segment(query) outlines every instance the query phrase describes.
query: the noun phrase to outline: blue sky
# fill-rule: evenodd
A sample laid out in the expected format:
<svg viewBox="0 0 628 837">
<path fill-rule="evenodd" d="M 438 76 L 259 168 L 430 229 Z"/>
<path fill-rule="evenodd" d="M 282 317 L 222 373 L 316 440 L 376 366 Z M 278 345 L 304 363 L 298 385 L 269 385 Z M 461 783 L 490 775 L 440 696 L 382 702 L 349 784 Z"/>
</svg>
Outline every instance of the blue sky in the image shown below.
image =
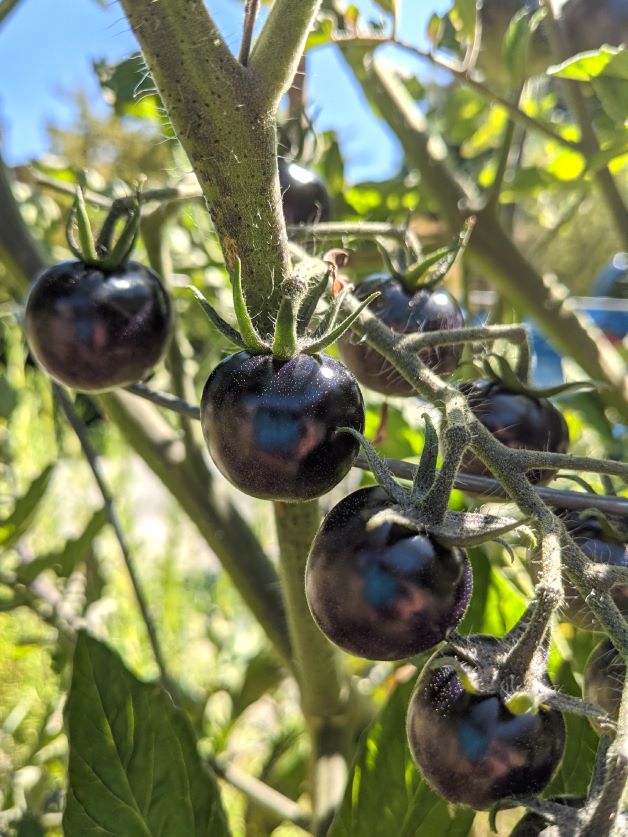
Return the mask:
<svg viewBox="0 0 628 837">
<path fill-rule="evenodd" d="M 127 56 L 138 47 L 119 6 L 115 1 L 104 8 L 93 0 L 23 0 L 0 30 L 0 124 L 4 155 L 10 164 L 25 163 L 47 149 L 46 123 L 68 124 L 73 109 L 67 93 L 81 89 L 89 92 L 92 102 L 101 98 L 92 69 L 92 61 L 102 59 L 114 62 Z M 323 47 L 311 52 L 308 65 L 310 109 L 317 114 L 316 127 L 321 130 L 336 130 L 348 165 L 347 176 L 351 181 L 389 177 L 400 164 L 400 150 L 390 132 L 375 119 L 363 100 L 360 90 L 345 69 L 333 48 Z M 403 0 L 400 34 L 407 40 L 417 43 L 424 41 L 425 24 L 434 10 L 443 10 L 451 6 L 451 0 Z M 209 0 L 208 4 L 228 44 L 235 50 L 239 44 L 243 4 L 234 0 Z M 376 7 L 370 0 L 353 0 L 360 8 L 377 16 Z M 413 59 L 399 55 L 399 61 L 417 66 Z M 421 72 L 430 72 L 424 65 Z"/>
</svg>

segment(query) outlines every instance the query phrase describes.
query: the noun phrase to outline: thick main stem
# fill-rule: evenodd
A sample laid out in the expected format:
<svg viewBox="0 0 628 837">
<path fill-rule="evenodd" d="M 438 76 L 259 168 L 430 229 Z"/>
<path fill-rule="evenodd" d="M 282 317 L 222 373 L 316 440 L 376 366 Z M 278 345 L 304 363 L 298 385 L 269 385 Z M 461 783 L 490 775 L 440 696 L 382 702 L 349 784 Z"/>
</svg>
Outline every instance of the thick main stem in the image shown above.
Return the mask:
<svg viewBox="0 0 628 837">
<path fill-rule="evenodd" d="M 318 829 L 323 830 L 342 798 L 347 775 L 348 737 L 352 725 L 349 713 L 352 697 L 348 679 L 337 651 L 317 627 L 310 613 L 305 594 L 305 570 L 309 546 L 314 538 L 319 524 L 318 502 L 312 501 L 295 505 L 275 502 L 275 516 L 280 552 L 280 571 L 297 678 L 301 694 L 301 702 L 312 740 L 312 762 L 314 794 L 314 818 Z"/>
</svg>

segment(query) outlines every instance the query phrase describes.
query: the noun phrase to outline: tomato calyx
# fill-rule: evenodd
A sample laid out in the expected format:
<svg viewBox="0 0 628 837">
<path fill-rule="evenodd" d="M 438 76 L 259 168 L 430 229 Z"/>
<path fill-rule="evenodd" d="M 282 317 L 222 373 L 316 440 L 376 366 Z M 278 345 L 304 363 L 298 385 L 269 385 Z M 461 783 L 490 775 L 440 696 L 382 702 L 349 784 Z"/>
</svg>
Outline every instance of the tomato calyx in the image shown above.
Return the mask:
<svg viewBox="0 0 628 837">
<path fill-rule="evenodd" d="M 330 304 L 313 331 L 311 325 L 317 306 L 328 286 L 330 276 L 335 276 L 335 264 L 328 262 L 322 278 L 319 274 L 320 268 L 317 264 L 314 276 L 295 274 L 283 281 L 281 302 L 275 319 L 274 333 L 269 337 L 262 337 L 256 328 L 247 305 L 242 284 L 240 259 L 236 258 L 232 278 L 233 304 L 237 323 L 237 329 L 226 322 L 208 302 L 200 291 L 193 286 L 188 286 L 212 323 L 229 341 L 252 354 L 269 355 L 280 361 L 287 361 L 300 354 L 317 355 L 334 342 L 347 331 L 364 310 L 379 294 L 372 294 L 351 314 L 338 323 L 338 319 L 344 295 L 338 295 Z"/>
<path fill-rule="evenodd" d="M 377 482 L 391 499 L 391 506 L 374 515 L 369 523 L 373 528 L 387 522 L 420 533 L 426 532 L 443 546 L 463 548 L 480 544 L 495 539 L 518 528 L 523 534 L 530 535 L 523 520 L 480 513 L 456 512 L 447 510 L 445 501 L 442 514 L 433 515 L 434 504 L 442 505 L 438 494 L 443 490 L 449 497 L 449 487 L 440 483 L 436 468 L 436 461 L 438 450 L 438 437 L 428 414 L 423 414 L 426 428 L 424 447 L 411 490 L 407 489 L 397 481 L 385 462 L 367 439 L 353 428 L 343 427 L 336 431 L 351 434 L 360 444 Z"/>
<path fill-rule="evenodd" d="M 492 352 L 485 355 L 482 362 L 482 370 L 486 378 L 516 394 L 520 394 L 537 399 L 547 399 L 565 392 L 596 390 L 597 384 L 592 381 L 575 381 L 567 382 L 550 387 L 534 387 L 518 369 L 514 369 L 505 357 Z"/>
<path fill-rule="evenodd" d="M 125 203 L 121 213 L 118 203 L 113 204 L 101 228 L 99 235 L 96 239 L 87 212 L 83 188 L 77 184 L 75 197 L 66 224 L 66 236 L 69 248 L 77 259 L 88 267 L 93 267 L 106 272 L 114 271 L 128 260 L 135 244 L 139 229 L 140 217 L 140 209 L 139 188 L 134 200 Z M 114 242 L 113 238 L 117 222 L 123 216 L 127 216 L 121 231 Z"/>
</svg>

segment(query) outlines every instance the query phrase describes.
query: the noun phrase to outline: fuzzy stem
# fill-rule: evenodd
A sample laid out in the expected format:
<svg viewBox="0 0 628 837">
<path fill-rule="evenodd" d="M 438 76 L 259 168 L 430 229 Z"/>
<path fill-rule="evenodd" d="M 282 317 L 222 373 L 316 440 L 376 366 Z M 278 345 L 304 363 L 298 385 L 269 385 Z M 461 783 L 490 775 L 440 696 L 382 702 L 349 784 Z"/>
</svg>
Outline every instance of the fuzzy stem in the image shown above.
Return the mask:
<svg viewBox="0 0 628 837">
<path fill-rule="evenodd" d="M 254 27 L 259 5 L 259 0 L 245 0 L 243 31 L 242 39 L 238 59 L 243 66 L 247 66 L 248 64 Z"/>
<path fill-rule="evenodd" d="M 291 85 L 305 46 L 307 35 L 321 6 L 321 0 L 274 0 L 266 22 L 254 46 L 250 59 L 249 65 L 262 87 L 265 103 L 270 108 L 275 108 L 283 95 Z"/>
<path fill-rule="evenodd" d="M 290 636 L 294 652 L 296 672 L 301 694 L 301 702 L 313 745 L 314 822 L 322 831 L 342 799 L 346 780 L 352 697 L 348 679 L 337 651 L 318 628 L 311 616 L 305 595 L 304 577 L 308 551 L 319 524 L 318 502 L 311 501 L 293 505 L 278 502 L 274 503 L 276 524 L 280 553 L 280 573 L 287 611 Z"/>
</svg>

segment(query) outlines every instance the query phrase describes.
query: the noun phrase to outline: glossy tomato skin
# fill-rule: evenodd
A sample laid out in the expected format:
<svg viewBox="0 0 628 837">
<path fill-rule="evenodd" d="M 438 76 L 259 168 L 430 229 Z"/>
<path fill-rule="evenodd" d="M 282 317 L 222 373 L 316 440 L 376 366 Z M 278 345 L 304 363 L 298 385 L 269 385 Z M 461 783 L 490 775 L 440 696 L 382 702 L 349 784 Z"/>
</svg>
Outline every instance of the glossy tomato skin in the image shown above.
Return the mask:
<svg viewBox="0 0 628 837">
<path fill-rule="evenodd" d="M 595 516 L 580 517 L 578 512 L 554 508 L 554 512 L 562 518 L 568 532 L 589 559 L 595 562 L 628 568 L 628 544 L 607 541 L 600 521 Z M 568 578 L 563 578 L 565 605 L 561 615 L 578 627 L 584 630 L 597 631 L 602 630 L 593 613 Z M 610 592 L 619 609 L 628 617 L 628 584 L 620 584 L 613 587 Z M 536 581 L 539 575 L 539 560 L 536 556 L 530 564 L 532 578 Z"/>
<path fill-rule="evenodd" d="M 584 699 L 601 707 L 613 718 L 617 719 L 619 712 L 623 685 L 626 674 L 626 667 L 621 657 L 609 639 L 604 639 L 592 652 L 585 666 L 583 691 Z M 593 719 L 589 719 L 594 727 L 601 735 L 602 731 Z"/>
<path fill-rule="evenodd" d="M 401 333 L 416 333 L 435 330 L 460 328 L 464 326 L 464 317 L 461 309 L 451 295 L 443 289 L 430 290 L 420 290 L 413 294 L 409 293 L 399 280 L 385 274 L 375 274 L 365 279 L 356 287 L 354 294 L 358 300 L 364 300 L 372 293 L 379 292 L 380 296 L 371 303 L 369 310 L 394 331 Z M 362 384 L 385 395 L 394 396 L 408 396 L 416 393 L 411 385 L 375 350 L 363 342 L 353 332 L 347 332 L 338 342 L 341 357 Z M 454 346 L 435 347 L 421 352 L 420 357 L 435 372 L 445 375 L 450 373 L 458 366 L 463 350 L 462 343 Z"/>
<path fill-rule="evenodd" d="M 508 447 L 562 453 L 566 452 L 569 444 L 569 432 L 564 418 L 560 412 L 549 400 L 511 391 L 502 385 L 490 380 L 480 379 L 460 384 L 460 390 L 466 395 L 472 412 L 496 438 Z M 490 470 L 470 452 L 466 452 L 461 469 L 465 473 L 483 476 L 492 476 Z M 551 481 L 556 470 L 530 470 L 527 475 L 534 484 L 545 484 Z"/>
<path fill-rule="evenodd" d="M 323 354 L 314 356 L 299 354 L 287 362 L 276 360 L 270 355 L 255 355 L 242 351 L 223 360 L 214 370 L 206 383 L 201 400 L 201 419 L 203 432 L 210 455 L 221 473 L 240 490 L 254 497 L 288 502 L 312 499 L 329 491 L 348 473 L 359 450 L 358 442 L 349 434 L 335 432 L 338 427 L 348 426 L 362 433 L 364 426 L 364 403 L 356 379 L 342 364 Z"/>
<path fill-rule="evenodd" d="M 30 348 L 39 365 L 55 380 L 69 387 L 86 392 L 96 392 L 127 385 L 144 379 L 163 356 L 171 333 L 171 304 L 167 293 L 157 274 L 141 264 L 129 261 L 111 272 L 88 266 L 79 261 L 66 261 L 45 270 L 33 281 L 25 303 L 24 326 Z"/>
<path fill-rule="evenodd" d="M 472 587 L 472 573 L 466 553 L 460 549 L 443 547 L 427 534 L 419 534 L 401 525 L 387 522 L 374 526 L 370 523 L 374 515 L 391 507 L 391 500 L 381 487 L 368 487 L 350 494 L 337 504 L 325 518 L 313 543 L 306 570 L 306 595 L 314 619 L 328 638 L 349 653 L 374 660 L 397 660 L 412 656 L 444 640 L 461 620 L 470 598 Z"/>
<path fill-rule="evenodd" d="M 282 194 L 283 210 L 286 223 L 290 225 L 307 224 L 328 221 L 331 215 L 331 204 L 329 194 L 323 181 L 317 174 L 295 163 L 279 158 L 278 162 L 280 186 Z"/>
<path fill-rule="evenodd" d="M 481 810 L 487 809 L 503 798 L 537 794 L 548 784 L 562 757 L 565 740 L 565 724 L 560 711 L 541 708 L 537 714 L 529 712 L 513 716 L 497 694 L 477 695 L 465 691 L 453 667 L 434 668 L 434 663 L 442 652 L 437 652 L 425 666 L 410 701 L 407 719 L 407 730 L 410 750 L 416 763 L 431 786 L 448 801 Z"/>
</svg>

